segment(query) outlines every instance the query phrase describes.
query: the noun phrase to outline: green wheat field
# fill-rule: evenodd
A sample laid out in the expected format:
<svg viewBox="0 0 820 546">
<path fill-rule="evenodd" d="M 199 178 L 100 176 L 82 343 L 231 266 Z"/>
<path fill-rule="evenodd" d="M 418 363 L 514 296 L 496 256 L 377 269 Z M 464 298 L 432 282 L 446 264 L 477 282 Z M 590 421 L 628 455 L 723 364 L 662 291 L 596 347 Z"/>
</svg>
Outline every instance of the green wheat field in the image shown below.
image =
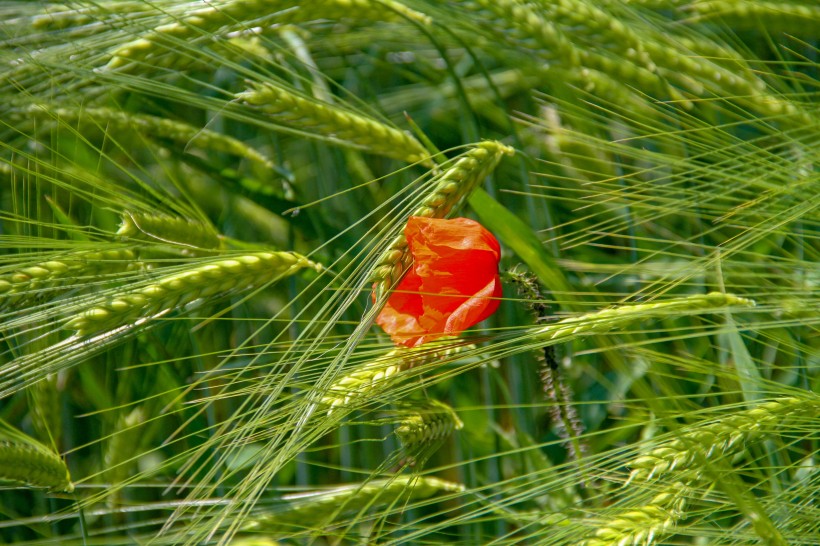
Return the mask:
<svg viewBox="0 0 820 546">
<path fill-rule="evenodd" d="M 565 545 L 569 546 L 706 545 L 820 546 L 820 4 L 814 0 L 68 0 L 0 2 L 0 545 Z M 409 217 L 476 219 L 500 241 L 503 294 L 497 312 L 472 328 L 410 348 L 395 345 L 374 321 L 413 262 L 403 234 Z"/>
</svg>

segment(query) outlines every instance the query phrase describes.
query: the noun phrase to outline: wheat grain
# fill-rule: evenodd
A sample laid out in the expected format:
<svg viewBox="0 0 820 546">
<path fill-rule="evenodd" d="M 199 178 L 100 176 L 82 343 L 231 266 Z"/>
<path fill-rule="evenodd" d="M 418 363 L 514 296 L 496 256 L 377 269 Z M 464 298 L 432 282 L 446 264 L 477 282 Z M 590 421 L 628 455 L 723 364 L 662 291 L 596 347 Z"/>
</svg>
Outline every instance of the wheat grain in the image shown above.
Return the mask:
<svg viewBox="0 0 820 546">
<path fill-rule="evenodd" d="M 415 216 L 433 218 L 444 218 L 459 207 L 461 203 L 483 179 L 493 171 L 502 157 L 514 153 L 513 149 L 497 141 L 486 141 L 476 145 L 462 156 L 448 169 L 433 179 L 431 191 L 426 194 L 421 203 L 407 216 Z M 410 265 L 412 259 L 407 251 L 407 241 L 402 231 L 390 244 L 387 250 L 383 252 L 377 261 L 369 280 L 377 285 L 376 290 L 379 296 L 388 292 L 401 277 Z"/>
<path fill-rule="evenodd" d="M 651 72 L 655 68 L 650 56 L 644 50 L 641 37 L 631 28 L 608 12 L 586 0 L 552 0 L 540 2 L 550 21 L 557 22 L 573 40 L 592 38 L 597 46 L 611 50 Z"/>
<path fill-rule="evenodd" d="M 377 399 L 378 395 L 397 385 L 399 372 L 432 362 L 443 361 L 464 351 L 475 348 L 471 345 L 454 345 L 455 338 L 446 337 L 419 347 L 412 348 L 400 347 L 392 350 L 374 360 L 346 374 L 331 385 L 321 400 L 321 404 L 327 408 L 328 415 L 338 409 L 347 408 L 360 403 L 362 399 Z"/>
<path fill-rule="evenodd" d="M 698 479 L 706 461 L 719 458 L 747 446 L 751 438 L 762 431 L 779 429 L 778 424 L 796 416 L 816 419 L 820 414 L 820 400 L 813 399 L 784 398 L 764 403 L 750 409 L 723 416 L 712 422 L 690 426 L 680 433 L 679 437 L 661 444 L 628 464 L 632 469 L 629 482 L 655 479 L 674 471 L 677 477 L 688 471 L 694 471 L 693 479 Z"/>
<path fill-rule="evenodd" d="M 604 73 L 624 84 L 661 97 L 670 97 L 676 100 L 684 100 L 683 96 L 654 73 L 654 66 L 639 45 L 633 55 L 625 56 L 621 50 L 614 54 L 605 52 L 596 40 L 595 47 L 582 48 L 572 33 L 577 31 L 577 25 L 573 25 L 565 31 L 557 22 L 548 18 L 549 13 L 536 5 L 515 0 L 469 0 L 460 4 L 476 13 L 476 17 L 493 31 L 519 50 L 536 53 L 539 57 L 571 74 L 585 67 Z M 590 6 L 600 25 L 609 25 L 610 31 L 630 36 L 629 41 L 638 44 L 638 38 L 615 19 Z M 567 6 L 562 11 L 573 9 Z"/>
<path fill-rule="evenodd" d="M 535 50 L 546 59 L 560 63 L 568 68 L 579 66 L 578 50 L 559 27 L 543 17 L 536 6 L 512 0 L 468 0 L 459 2 L 460 6 L 474 15 L 476 19 L 485 22 L 484 26 L 496 33 L 501 33 L 505 39 L 528 50 Z"/>
<path fill-rule="evenodd" d="M 269 83 L 255 83 L 251 89 L 237 94 L 237 98 L 271 116 L 276 122 L 297 128 L 303 131 L 333 138 L 343 145 L 360 148 L 368 152 L 412 163 L 423 162 L 429 165 L 428 153 L 416 139 L 404 132 L 362 115 L 345 110 L 335 105 L 299 95 L 293 90 Z"/>
<path fill-rule="evenodd" d="M 163 276 L 144 286 L 123 290 L 113 296 L 93 302 L 88 309 L 64 323 L 64 329 L 75 330 L 79 336 L 115 328 L 142 318 L 150 318 L 162 313 L 184 306 L 198 299 L 216 296 L 223 293 L 244 290 L 264 284 L 294 273 L 300 269 L 307 267 L 319 269 L 318 265 L 298 254 L 289 252 L 261 252 L 197 264 L 190 268 Z"/>
</svg>

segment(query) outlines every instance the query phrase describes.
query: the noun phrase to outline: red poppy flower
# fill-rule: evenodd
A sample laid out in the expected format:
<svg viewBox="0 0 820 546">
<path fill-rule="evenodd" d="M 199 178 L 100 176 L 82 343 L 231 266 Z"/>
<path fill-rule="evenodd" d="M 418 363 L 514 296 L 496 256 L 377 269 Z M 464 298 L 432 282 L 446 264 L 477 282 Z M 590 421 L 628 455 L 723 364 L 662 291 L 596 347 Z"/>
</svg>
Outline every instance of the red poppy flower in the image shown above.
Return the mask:
<svg viewBox="0 0 820 546">
<path fill-rule="evenodd" d="M 502 291 L 498 270 L 500 247 L 494 236 L 477 222 L 466 218 L 446 219 L 433 219 L 422 217 L 410 217 L 404 232 L 414 261 L 412 267 L 395 288 L 376 321 L 397 344 L 413 347 L 445 335 L 455 335 L 490 316 L 497 309 Z"/>
</svg>

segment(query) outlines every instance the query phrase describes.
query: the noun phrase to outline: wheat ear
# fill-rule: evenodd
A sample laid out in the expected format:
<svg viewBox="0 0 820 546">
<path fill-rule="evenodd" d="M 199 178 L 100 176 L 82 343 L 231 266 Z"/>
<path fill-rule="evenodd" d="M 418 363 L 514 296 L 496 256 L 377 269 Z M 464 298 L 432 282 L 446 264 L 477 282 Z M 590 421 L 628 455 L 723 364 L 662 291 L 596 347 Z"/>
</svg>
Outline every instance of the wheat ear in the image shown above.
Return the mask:
<svg viewBox="0 0 820 546">
<path fill-rule="evenodd" d="M 35 263 L 0 275 L 0 309 L 12 303 L 20 303 L 21 299 L 30 297 L 40 291 L 78 283 L 107 273 L 124 271 L 131 268 L 137 263 L 135 253 L 130 249 L 93 252 L 79 252 L 56 259 Z"/>
<path fill-rule="evenodd" d="M 187 269 L 160 277 L 146 286 L 131 289 L 95 302 L 86 310 L 64 324 L 64 329 L 75 330 L 79 336 L 116 328 L 142 318 L 149 318 L 188 304 L 200 298 L 206 298 L 228 292 L 243 290 L 270 282 L 291 274 L 305 267 L 320 269 L 319 265 L 298 254 L 290 252 L 261 252 L 247 255 L 201 263 Z"/>
<path fill-rule="evenodd" d="M 321 404 L 327 408 L 328 416 L 337 409 L 349 408 L 363 399 L 375 399 L 379 394 L 396 385 L 399 372 L 434 362 L 444 361 L 464 351 L 472 349 L 473 345 L 453 345 L 457 338 L 446 337 L 419 347 L 412 348 L 400 347 L 392 350 L 372 361 L 346 374 L 331 385 L 321 400 Z"/>
<path fill-rule="evenodd" d="M 420 143 L 411 135 L 368 117 L 341 108 L 335 105 L 300 95 L 295 91 L 282 86 L 269 83 L 254 83 L 251 89 L 237 94 L 236 98 L 272 117 L 276 122 L 293 127 L 306 132 L 333 138 L 341 144 L 359 148 L 371 153 L 405 161 L 409 163 L 424 162 L 429 165 L 428 153 Z"/>
<path fill-rule="evenodd" d="M 405 450 L 409 452 L 417 450 L 427 445 L 450 436 L 453 432 L 463 428 L 463 423 L 458 417 L 453 408 L 442 402 L 435 400 L 429 401 L 412 406 L 412 402 L 408 402 L 407 414 L 395 429 L 395 433 Z"/>
<path fill-rule="evenodd" d="M 361 484 L 350 485 L 330 490 L 299 494 L 287 495 L 282 499 L 289 503 L 278 512 L 250 519 L 244 526 L 243 531 L 261 531 L 285 527 L 312 530 L 331 523 L 338 514 L 356 512 L 378 506 L 403 506 L 407 503 L 427 499 L 441 493 L 454 493 L 463 491 L 463 485 L 435 478 L 405 475 L 398 475 L 392 478 L 374 480 Z"/>
<path fill-rule="evenodd" d="M 461 203 L 485 177 L 493 171 L 503 156 L 514 154 L 513 149 L 497 141 L 486 141 L 476 145 L 455 161 L 451 167 L 433 179 L 431 189 L 421 202 L 408 216 L 414 216 L 432 218 L 444 218 L 459 207 Z M 407 250 L 407 241 L 402 231 L 390 244 L 387 250 L 383 252 L 377 261 L 369 280 L 376 284 L 377 296 L 386 293 L 401 277 L 410 265 L 412 259 Z"/>
<path fill-rule="evenodd" d="M 752 408 L 721 417 L 712 422 L 687 427 L 677 438 L 663 443 L 628 464 L 632 470 L 629 481 L 642 481 L 654 479 L 673 471 L 678 475 L 685 471 L 694 471 L 693 479 L 699 479 L 705 462 L 721 457 L 744 448 L 753 436 L 768 429 L 777 430 L 778 424 L 791 417 L 801 417 L 815 419 L 820 415 L 820 399 L 802 399 L 789 397 L 759 404 Z"/>
<path fill-rule="evenodd" d="M 217 249 L 222 245 L 217 233 L 211 225 L 191 219 L 157 214 L 151 214 L 123 212 L 121 225 L 117 232 L 118 236 L 130 239 L 144 240 L 164 243 L 197 249 Z"/>
<path fill-rule="evenodd" d="M 720 18 L 731 22 L 734 28 L 763 28 L 770 32 L 781 30 L 788 32 L 815 31 L 820 20 L 820 6 L 782 1 L 777 2 L 754 0 L 700 0 L 692 3 L 690 9 L 697 14 L 699 19 Z"/>
<path fill-rule="evenodd" d="M 656 495 L 648 504 L 635 508 L 630 508 L 618 514 L 598 528 L 592 537 L 582 542 L 582 546 L 617 546 L 648 545 L 652 544 L 668 533 L 685 514 L 686 496 L 690 489 L 684 483 L 676 483 L 669 490 Z"/>
<path fill-rule="evenodd" d="M 143 114 L 136 114 L 103 107 L 73 109 L 54 107 L 40 103 L 31 105 L 20 111 L 29 119 L 42 119 L 52 122 L 58 122 L 70 125 L 79 123 L 113 133 L 132 130 L 152 138 L 170 141 L 182 148 L 193 146 L 206 150 L 228 154 L 250 160 L 270 170 L 274 168 L 272 161 L 248 145 L 232 137 L 176 120 Z"/>
<path fill-rule="evenodd" d="M 683 313 L 705 309 L 735 306 L 752 307 L 755 303 L 751 300 L 724 293 L 713 292 L 705 295 L 696 295 L 652 303 L 620 306 L 561 320 L 553 324 L 535 329 L 533 336 L 545 342 L 551 342 L 579 335 L 601 334 L 616 328 L 623 328 L 634 322 L 675 313 Z"/>
<path fill-rule="evenodd" d="M 280 0 L 228 0 L 217 5 L 199 8 L 188 12 L 173 22 L 158 26 L 138 39 L 123 44 L 114 49 L 106 69 L 133 70 L 141 63 L 149 63 L 154 66 L 181 68 L 190 62 L 190 57 L 174 55 L 170 47 L 175 43 L 188 42 L 226 30 L 271 25 L 293 24 L 316 19 L 340 19 L 400 21 L 406 18 L 426 25 L 430 23 L 430 17 L 392 0 L 315 0 L 297 3 Z"/>
<path fill-rule="evenodd" d="M 68 469 L 63 460 L 55 453 L 42 444 L 0 421 L 0 479 L 35 487 L 45 487 L 52 491 L 59 492 L 70 492 L 74 489 Z"/>
</svg>

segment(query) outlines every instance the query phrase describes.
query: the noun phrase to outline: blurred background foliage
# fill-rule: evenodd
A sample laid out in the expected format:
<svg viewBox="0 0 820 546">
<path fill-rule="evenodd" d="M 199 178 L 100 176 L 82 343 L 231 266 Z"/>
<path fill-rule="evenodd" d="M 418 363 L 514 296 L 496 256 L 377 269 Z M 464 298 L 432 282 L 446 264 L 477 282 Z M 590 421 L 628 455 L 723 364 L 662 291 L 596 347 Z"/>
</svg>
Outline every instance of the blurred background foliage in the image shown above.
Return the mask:
<svg viewBox="0 0 820 546">
<path fill-rule="evenodd" d="M 0 420 L 0 542 L 19 544 L 621 544 L 818 544 L 818 506 L 818 310 L 820 197 L 818 88 L 820 9 L 815 2 L 742 0 L 470 0 L 449 2 L 376 0 L 246 1 L 86 0 L 61 2 L 0 1 Z M 514 147 L 457 214 L 477 218 L 502 241 L 505 295 L 498 313 L 479 327 L 426 351 L 392 353 L 388 337 L 372 328 L 369 271 L 447 163 L 486 139 Z M 593 325 L 595 312 L 619 305 L 628 313 L 594 332 L 575 331 L 548 350 L 542 330 L 569 316 Z M 715 300 L 662 312 L 633 307 L 722 291 L 756 302 Z M 373 362 L 401 368 L 389 382 L 374 379 Z M 310 259 L 297 271 L 280 266 L 282 251 Z M 247 255 L 265 261 L 262 267 L 235 264 Z M 331 414 L 322 401 L 342 397 Z"/>
</svg>

